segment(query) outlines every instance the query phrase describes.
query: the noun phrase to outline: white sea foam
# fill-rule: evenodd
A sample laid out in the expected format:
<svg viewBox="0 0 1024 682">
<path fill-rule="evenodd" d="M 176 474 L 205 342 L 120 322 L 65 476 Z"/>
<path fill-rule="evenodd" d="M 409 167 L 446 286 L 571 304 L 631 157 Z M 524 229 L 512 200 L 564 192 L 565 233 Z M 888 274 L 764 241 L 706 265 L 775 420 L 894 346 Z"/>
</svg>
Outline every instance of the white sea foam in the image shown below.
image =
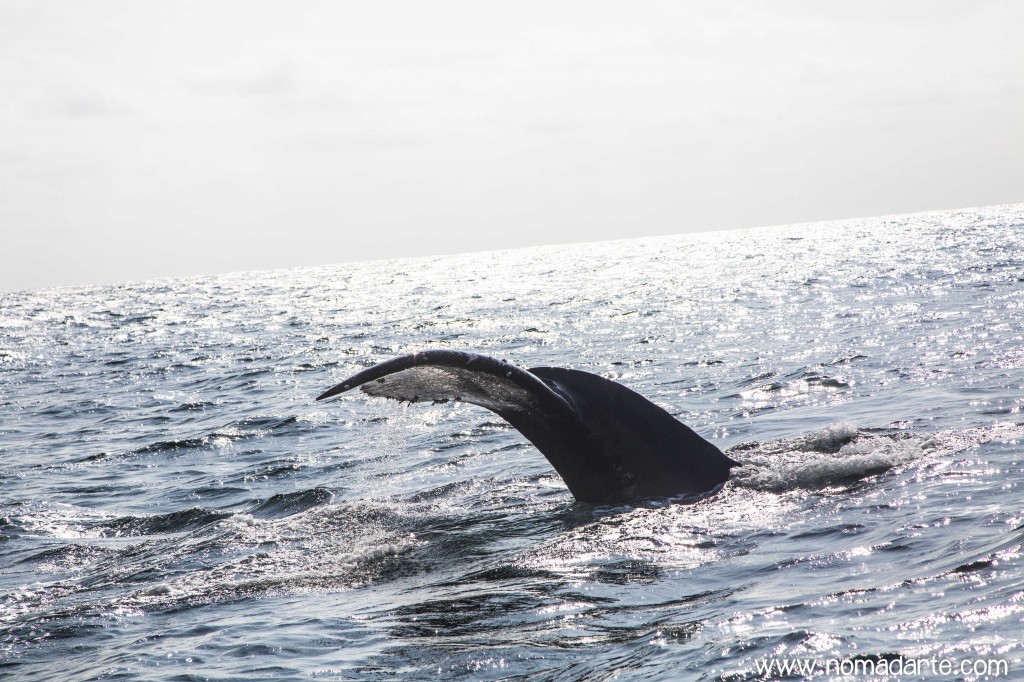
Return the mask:
<svg viewBox="0 0 1024 682">
<path fill-rule="evenodd" d="M 935 433 L 915 434 L 903 432 L 879 433 L 859 431 L 849 423 L 833 425 L 804 437 L 745 447 L 742 452 L 732 454 L 743 462 L 743 466 L 734 470 L 732 479 L 736 484 L 758 490 L 781 492 L 794 489 L 818 489 L 833 486 L 844 486 L 869 476 L 883 473 L 893 468 L 930 456 L 949 456 L 994 439 L 1019 438 L 1024 427 L 1006 423 L 984 428 L 964 430 L 947 430 Z"/>
</svg>

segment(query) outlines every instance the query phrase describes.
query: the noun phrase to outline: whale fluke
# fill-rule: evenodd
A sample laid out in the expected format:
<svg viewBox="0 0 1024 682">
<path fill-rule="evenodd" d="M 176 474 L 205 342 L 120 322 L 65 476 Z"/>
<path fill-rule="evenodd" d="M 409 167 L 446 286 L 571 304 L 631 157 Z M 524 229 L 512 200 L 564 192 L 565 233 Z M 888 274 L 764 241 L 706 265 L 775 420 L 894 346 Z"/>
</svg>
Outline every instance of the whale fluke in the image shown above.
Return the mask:
<svg viewBox="0 0 1024 682">
<path fill-rule="evenodd" d="M 587 372 L 553 367 L 539 367 L 525 370 L 493 358 L 461 351 L 433 350 L 398 357 L 363 370 L 319 395 L 319 401 L 358 387 L 366 394 L 409 402 L 458 400 L 487 408 L 511 424 L 547 458 L 578 501 L 600 504 L 632 502 L 655 498 L 666 498 L 710 492 L 725 482 L 737 463 L 661 408 L 621 384 Z"/>
</svg>

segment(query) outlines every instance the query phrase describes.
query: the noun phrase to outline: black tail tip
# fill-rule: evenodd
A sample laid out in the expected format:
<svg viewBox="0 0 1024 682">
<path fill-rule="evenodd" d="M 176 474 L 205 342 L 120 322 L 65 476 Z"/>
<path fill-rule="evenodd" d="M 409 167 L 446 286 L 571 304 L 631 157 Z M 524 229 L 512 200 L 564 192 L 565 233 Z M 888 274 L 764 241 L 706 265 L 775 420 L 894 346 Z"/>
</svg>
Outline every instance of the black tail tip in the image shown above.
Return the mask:
<svg viewBox="0 0 1024 682">
<path fill-rule="evenodd" d="M 340 383 L 327 390 L 316 398 L 316 401 L 320 401 L 332 397 L 348 390 L 352 387 L 347 383 Z"/>
</svg>

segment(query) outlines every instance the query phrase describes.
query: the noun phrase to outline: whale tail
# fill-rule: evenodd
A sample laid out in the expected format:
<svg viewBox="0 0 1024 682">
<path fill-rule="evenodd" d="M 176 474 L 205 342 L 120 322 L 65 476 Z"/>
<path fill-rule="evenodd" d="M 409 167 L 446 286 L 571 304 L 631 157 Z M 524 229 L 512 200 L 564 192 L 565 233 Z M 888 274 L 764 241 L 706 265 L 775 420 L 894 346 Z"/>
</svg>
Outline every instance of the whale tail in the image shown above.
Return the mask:
<svg viewBox="0 0 1024 682">
<path fill-rule="evenodd" d="M 576 499 L 590 503 L 609 504 L 711 492 L 728 479 L 730 469 L 739 464 L 649 400 L 616 382 L 582 371 L 550 367 L 523 369 L 489 357 L 459 351 L 433 350 L 395 358 L 362 371 L 319 395 L 319 401 L 358 387 L 366 394 L 409 402 L 458 400 L 481 406 L 501 416 L 528 439 L 549 460 Z"/>
</svg>

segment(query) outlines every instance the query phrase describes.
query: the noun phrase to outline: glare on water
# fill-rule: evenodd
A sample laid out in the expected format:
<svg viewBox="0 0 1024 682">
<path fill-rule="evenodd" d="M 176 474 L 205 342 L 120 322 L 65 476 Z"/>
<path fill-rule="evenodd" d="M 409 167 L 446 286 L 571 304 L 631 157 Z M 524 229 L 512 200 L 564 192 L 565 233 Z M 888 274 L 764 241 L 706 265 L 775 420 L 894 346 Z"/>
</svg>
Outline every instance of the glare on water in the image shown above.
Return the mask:
<svg viewBox="0 0 1024 682">
<path fill-rule="evenodd" d="M 259 678 L 385 679 L 408 677 L 537 678 L 751 679 L 767 658 L 995 657 L 1021 668 L 1022 578 L 1021 408 L 1024 396 L 1024 206 L 1008 206 L 799 226 L 7 294 L 0 303 L 0 667 L 20 678 Z M 692 503 L 599 507 L 576 503 L 543 457 L 513 429 L 486 410 L 463 404 L 406 406 L 355 395 L 321 405 L 312 399 L 331 384 L 375 362 L 426 348 L 468 349 L 521 365 L 574 367 L 612 378 L 651 398 L 744 464 L 720 492 Z"/>
</svg>

